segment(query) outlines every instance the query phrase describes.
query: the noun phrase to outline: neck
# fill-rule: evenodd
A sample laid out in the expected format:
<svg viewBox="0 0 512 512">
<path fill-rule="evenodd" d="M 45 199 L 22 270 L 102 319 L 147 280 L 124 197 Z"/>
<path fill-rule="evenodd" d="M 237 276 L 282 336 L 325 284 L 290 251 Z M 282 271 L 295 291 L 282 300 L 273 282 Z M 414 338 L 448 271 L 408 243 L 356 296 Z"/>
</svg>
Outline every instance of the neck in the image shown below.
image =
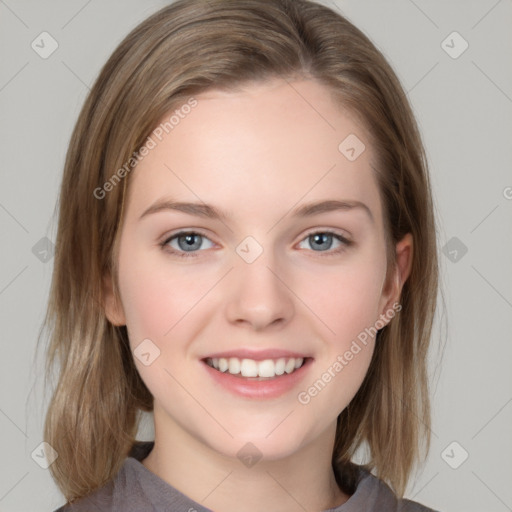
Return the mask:
<svg viewBox="0 0 512 512">
<path fill-rule="evenodd" d="M 217 512 L 239 512 L 242 505 L 245 512 L 259 512 L 263 509 L 275 512 L 301 512 L 305 510 L 319 512 L 340 506 L 350 497 L 341 491 L 336 483 L 331 463 L 335 426 L 287 457 L 274 460 L 261 459 L 253 464 L 247 460 L 245 465 L 241 460 L 223 455 L 191 435 L 167 417 L 165 421 L 159 421 L 155 414 L 155 445 L 148 457 L 142 461 L 144 466 L 163 480 L 196 502 Z"/>
</svg>

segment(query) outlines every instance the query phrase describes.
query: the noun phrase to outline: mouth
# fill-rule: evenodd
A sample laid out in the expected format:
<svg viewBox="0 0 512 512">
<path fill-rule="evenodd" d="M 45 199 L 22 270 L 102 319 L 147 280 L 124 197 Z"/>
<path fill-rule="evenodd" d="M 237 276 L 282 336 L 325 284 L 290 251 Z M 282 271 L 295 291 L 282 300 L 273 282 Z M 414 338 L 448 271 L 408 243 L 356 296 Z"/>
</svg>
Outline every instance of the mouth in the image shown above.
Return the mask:
<svg viewBox="0 0 512 512">
<path fill-rule="evenodd" d="M 288 375 L 292 374 L 304 366 L 312 358 L 308 357 L 282 357 L 259 360 L 247 358 L 229 357 L 209 357 L 202 360 L 207 365 L 220 373 L 228 374 L 240 378 L 259 381 L 267 380 L 271 380 L 284 375 Z"/>
<path fill-rule="evenodd" d="M 273 349 L 256 351 L 247 349 L 236 349 L 238 350 L 213 354 L 199 360 L 214 384 L 215 389 L 222 389 L 242 399 L 261 400 L 278 399 L 286 396 L 300 385 L 313 366 L 314 358 L 301 353 Z"/>
</svg>

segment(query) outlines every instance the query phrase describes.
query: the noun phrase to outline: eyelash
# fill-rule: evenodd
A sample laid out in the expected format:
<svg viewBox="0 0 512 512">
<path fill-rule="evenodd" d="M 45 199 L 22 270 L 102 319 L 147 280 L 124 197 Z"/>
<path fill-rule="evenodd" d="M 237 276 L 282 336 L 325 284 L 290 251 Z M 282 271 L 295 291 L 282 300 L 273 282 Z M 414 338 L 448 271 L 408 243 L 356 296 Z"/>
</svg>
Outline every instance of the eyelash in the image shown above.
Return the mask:
<svg viewBox="0 0 512 512">
<path fill-rule="evenodd" d="M 199 235 L 209 240 L 208 236 L 200 231 L 181 231 L 167 238 L 159 244 L 163 250 L 179 257 L 183 257 L 188 258 L 193 257 L 197 257 L 202 250 L 192 251 L 178 251 L 168 245 L 170 241 L 185 235 Z M 331 235 L 343 244 L 338 249 L 331 250 L 329 249 L 325 251 L 310 251 L 313 252 L 319 253 L 320 256 L 325 257 L 335 256 L 342 252 L 352 245 L 354 243 L 343 236 L 333 231 L 325 230 L 319 230 L 308 233 L 300 242 L 302 242 L 312 236 L 319 234 L 324 234 Z"/>
</svg>

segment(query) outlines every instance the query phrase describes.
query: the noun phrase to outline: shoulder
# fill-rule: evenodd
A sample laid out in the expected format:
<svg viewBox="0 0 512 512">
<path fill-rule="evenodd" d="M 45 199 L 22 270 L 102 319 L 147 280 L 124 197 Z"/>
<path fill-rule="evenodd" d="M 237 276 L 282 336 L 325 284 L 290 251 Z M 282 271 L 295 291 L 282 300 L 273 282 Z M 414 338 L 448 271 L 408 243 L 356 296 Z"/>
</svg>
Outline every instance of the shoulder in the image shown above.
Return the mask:
<svg viewBox="0 0 512 512">
<path fill-rule="evenodd" d="M 403 499 L 405 500 L 400 500 L 401 506 L 400 510 L 404 512 L 440 512 L 435 510 L 416 502 L 408 500 L 409 499 Z"/>
<path fill-rule="evenodd" d="M 90 494 L 72 503 L 66 504 L 53 512 L 91 512 L 91 510 L 98 512 L 143 510 L 147 504 L 147 500 L 145 492 L 138 477 L 135 464 L 139 461 L 143 459 L 153 446 L 154 442 L 146 443 L 136 442 L 124 462 L 120 470 L 111 481 L 102 487 L 96 490 Z"/>
<path fill-rule="evenodd" d="M 364 467 L 359 466 L 359 477 L 356 490 L 346 503 L 337 509 L 333 509 L 333 512 L 349 512 L 363 510 L 370 512 L 438 512 L 420 503 L 407 499 L 399 499 L 392 490 L 386 483 L 375 476 Z"/>
<path fill-rule="evenodd" d="M 115 510 L 114 503 L 113 483 L 109 482 L 108 484 L 92 493 L 72 503 L 66 504 L 53 512 L 89 512 L 92 510 L 99 512 L 105 512 Z"/>
</svg>

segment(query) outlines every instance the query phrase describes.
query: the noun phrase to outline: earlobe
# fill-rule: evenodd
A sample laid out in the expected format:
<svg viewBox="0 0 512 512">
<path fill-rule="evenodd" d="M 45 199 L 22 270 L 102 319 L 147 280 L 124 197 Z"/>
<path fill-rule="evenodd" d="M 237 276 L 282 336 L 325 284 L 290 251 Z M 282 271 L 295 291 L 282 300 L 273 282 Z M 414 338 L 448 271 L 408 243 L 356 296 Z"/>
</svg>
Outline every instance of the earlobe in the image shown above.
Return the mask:
<svg viewBox="0 0 512 512">
<path fill-rule="evenodd" d="M 407 233 L 396 245 L 396 264 L 393 273 L 390 277 L 387 288 L 387 293 L 383 294 L 385 305 L 383 310 L 381 313 L 385 314 L 395 303 L 399 304 L 403 286 L 410 274 L 412 268 L 413 254 L 413 239 L 411 233 Z"/>
<path fill-rule="evenodd" d="M 111 276 L 105 276 L 103 280 L 103 305 L 105 314 L 110 323 L 116 326 L 126 325 L 126 321 L 124 311 L 122 305 L 114 293 L 113 281 Z"/>
</svg>

